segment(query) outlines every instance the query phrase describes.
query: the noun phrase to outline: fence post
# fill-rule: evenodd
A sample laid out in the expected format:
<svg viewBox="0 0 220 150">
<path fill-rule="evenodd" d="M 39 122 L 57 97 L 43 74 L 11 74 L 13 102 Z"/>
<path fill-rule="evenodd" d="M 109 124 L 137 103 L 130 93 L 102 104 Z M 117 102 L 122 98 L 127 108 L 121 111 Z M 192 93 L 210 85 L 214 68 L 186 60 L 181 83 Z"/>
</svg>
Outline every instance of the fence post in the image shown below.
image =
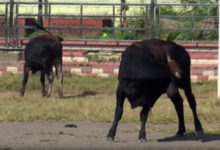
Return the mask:
<svg viewBox="0 0 220 150">
<path fill-rule="evenodd" d="M 155 4 L 157 4 L 157 0 L 151 0 L 151 8 L 150 12 L 151 18 L 151 38 L 155 38 L 155 29 L 154 25 L 155 13 L 154 8 L 155 10 Z"/>
<path fill-rule="evenodd" d="M 45 3 L 44 8 L 45 14 L 48 18 L 48 0 L 44 0 Z"/>
<path fill-rule="evenodd" d="M 42 0 L 39 0 L 38 7 L 38 17 L 37 21 L 39 25 L 43 26 L 43 22 L 42 11 Z"/>
<path fill-rule="evenodd" d="M 148 10 L 149 5 L 146 4 L 145 9 L 146 13 L 145 14 L 145 21 L 146 19 L 145 24 L 145 36 L 147 40 L 149 37 L 149 31 L 148 33 L 149 25 L 149 21 L 150 23 L 149 18 L 149 8 Z"/>
<path fill-rule="evenodd" d="M 51 4 L 49 4 L 49 10 L 48 14 L 49 12 L 48 17 L 48 27 L 52 26 L 51 25 Z M 49 28 L 50 33 L 51 32 L 51 28 Z"/>
<path fill-rule="evenodd" d="M 5 44 L 8 48 L 8 43 L 9 33 L 8 29 L 9 31 L 8 24 L 8 3 L 6 3 L 5 6 L 5 36 L 6 36 L 5 40 Z"/>
<path fill-rule="evenodd" d="M 155 27 L 156 33 L 156 38 L 159 38 L 160 40 L 160 5 L 157 5 L 156 8 L 156 29 Z"/>
<path fill-rule="evenodd" d="M 113 4 L 113 37 L 115 40 L 115 32 L 116 34 L 115 29 L 115 4 Z M 107 30 L 111 32 L 112 32 L 112 28 L 111 30 Z"/>
<path fill-rule="evenodd" d="M 83 38 L 83 5 L 81 2 L 80 7 L 80 38 Z"/>
<path fill-rule="evenodd" d="M 18 46 L 18 36 L 19 32 L 18 25 L 18 21 L 19 17 L 18 19 L 19 10 L 19 6 L 17 3 L 15 9 L 16 7 L 16 13 L 14 25 L 15 29 L 14 36 L 15 37 L 14 42 L 14 46 L 15 44 L 17 48 Z"/>
<path fill-rule="evenodd" d="M 9 23 L 9 46 L 13 46 L 13 42 L 14 40 L 13 41 L 14 37 L 13 22 L 13 15 L 14 11 L 13 13 L 14 7 L 14 1 L 12 0 L 10 0 L 10 8 L 9 12 L 10 10 Z"/>
</svg>

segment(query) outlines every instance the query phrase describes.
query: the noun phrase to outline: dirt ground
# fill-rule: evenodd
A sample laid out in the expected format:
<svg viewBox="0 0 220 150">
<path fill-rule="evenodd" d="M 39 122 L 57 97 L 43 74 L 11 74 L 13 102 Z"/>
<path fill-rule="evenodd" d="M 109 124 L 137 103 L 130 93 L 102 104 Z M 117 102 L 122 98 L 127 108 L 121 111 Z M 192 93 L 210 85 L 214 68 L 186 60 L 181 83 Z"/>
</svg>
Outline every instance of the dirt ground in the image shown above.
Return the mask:
<svg viewBox="0 0 220 150">
<path fill-rule="evenodd" d="M 134 123 L 120 123 L 118 129 L 115 141 L 107 141 L 106 135 L 111 124 L 112 123 L 90 122 L 85 121 L 79 122 L 67 122 L 61 121 L 55 122 L 37 121 L 24 123 L 20 122 L 12 122 L 0 123 L 0 150 L 30 150 L 34 149 L 39 150 L 55 150 L 60 149 L 65 150 L 78 149 L 97 149 L 104 150 L 108 149 L 110 150 L 119 149 L 134 150 L 132 149 L 163 150 L 220 150 L 220 135 L 215 135 L 207 134 L 202 137 L 197 137 L 193 134 L 187 134 L 182 137 L 173 137 L 171 133 L 166 133 L 166 128 L 173 128 L 175 125 L 160 125 L 156 127 L 162 129 L 158 132 L 152 131 L 147 132 L 148 142 L 139 142 L 137 138 L 139 125 Z M 70 123 L 71 127 L 64 127 Z"/>
</svg>

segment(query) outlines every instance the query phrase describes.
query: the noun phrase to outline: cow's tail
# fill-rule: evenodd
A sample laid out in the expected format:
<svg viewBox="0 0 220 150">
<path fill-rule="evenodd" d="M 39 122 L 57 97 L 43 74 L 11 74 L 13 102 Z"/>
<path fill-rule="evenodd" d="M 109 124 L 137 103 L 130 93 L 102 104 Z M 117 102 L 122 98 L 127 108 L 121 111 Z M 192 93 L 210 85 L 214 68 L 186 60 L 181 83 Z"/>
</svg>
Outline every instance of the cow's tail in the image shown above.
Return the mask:
<svg viewBox="0 0 220 150">
<path fill-rule="evenodd" d="M 40 25 L 35 21 L 35 24 L 34 24 L 36 28 L 42 30 L 48 34 L 49 35 L 57 38 L 58 41 L 63 41 L 63 38 L 59 36 L 55 36 L 52 34 L 46 29 L 42 26 Z"/>
<path fill-rule="evenodd" d="M 52 35 L 49 31 L 42 26 L 40 25 L 36 22 L 34 23 L 36 24 L 34 24 L 36 28 L 42 30 L 46 32 L 47 34 Z"/>
<path fill-rule="evenodd" d="M 176 77 L 180 79 L 182 78 L 181 73 L 182 71 L 180 67 L 176 62 L 175 60 L 171 59 L 171 58 L 168 54 L 167 57 L 168 66 L 172 74 Z"/>
</svg>

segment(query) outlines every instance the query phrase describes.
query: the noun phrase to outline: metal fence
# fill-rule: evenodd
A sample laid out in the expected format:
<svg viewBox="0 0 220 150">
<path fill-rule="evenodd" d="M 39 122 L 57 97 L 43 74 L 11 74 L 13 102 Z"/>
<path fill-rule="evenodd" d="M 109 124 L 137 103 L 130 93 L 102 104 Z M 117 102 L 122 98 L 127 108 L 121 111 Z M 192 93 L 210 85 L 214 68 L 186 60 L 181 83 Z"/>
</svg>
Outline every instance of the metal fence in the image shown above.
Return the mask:
<svg viewBox="0 0 220 150">
<path fill-rule="evenodd" d="M 19 47 L 22 40 L 31 38 L 41 33 L 32 26 L 32 23 L 36 20 L 51 32 L 56 35 L 62 36 L 66 40 L 101 40 L 110 41 L 133 40 L 137 40 L 155 38 L 192 41 L 205 41 L 209 40 L 214 41 L 218 41 L 218 4 L 157 4 L 152 1 L 148 4 L 131 4 L 97 3 L 58 3 L 44 2 L 40 3 L 34 2 L 12 2 L 0 3 L 0 24 L 1 22 L 0 35 L 1 45 L 12 47 Z"/>
<path fill-rule="evenodd" d="M 0 44 L 4 44 L 8 43 L 8 32 L 9 34 L 8 29 L 9 29 L 8 24 L 8 3 L 0 3 L 0 7 L 2 7 L 2 11 L 0 11 L 0 36 L 1 34 L 0 39 L 1 43 Z"/>
<path fill-rule="evenodd" d="M 156 8 L 156 13 L 158 14 L 156 18 L 157 22 L 156 25 L 157 35 L 155 35 L 159 38 L 164 38 L 170 36 L 176 36 L 175 40 L 197 41 L 217 41 L 218 39 L 218 25 L 219 21 L 218 16 L 218 5 L 216 4 L 203 4 L 199 3 L 199 4 L 194 3 L 192 4 L 158 4 Z M 180 10 L 178 11 L 170 12 L 168 11 L 173 9 Z"/>
</svg>

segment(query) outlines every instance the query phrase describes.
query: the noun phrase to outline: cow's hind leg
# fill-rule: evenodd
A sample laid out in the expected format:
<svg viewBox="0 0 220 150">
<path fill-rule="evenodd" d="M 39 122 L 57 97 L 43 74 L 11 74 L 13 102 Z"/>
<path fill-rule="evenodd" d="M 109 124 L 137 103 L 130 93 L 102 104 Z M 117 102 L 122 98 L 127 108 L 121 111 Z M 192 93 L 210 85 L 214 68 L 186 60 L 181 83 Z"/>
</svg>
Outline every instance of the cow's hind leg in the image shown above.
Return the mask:
<svg viewBox="0 0 220 150">
<path fill-rule="evenodd" d="M 62 65 L 58 64 L 60 65 L 57 65 L 55 66 L 56 70 L 56 75 L 58 79 L 59 85 L 59 98 L 62 98 L 63 96 L 63 78 L 62 69 Z"/>
<path fill-rule="evenodd" d="M 123 92 L 121 92 L 119 87 L 118 86 L 116 97 L 117 97 L 116 108 L 114 120 L 112 126 L 109 131 L 107 137 L 108 140 L 113 141 L 114 141 L 114 137 L 115 137 L 118 124 L 118 123 L 121 119 L 123 112 L 123 106 L 125 98 L 125 96 Z"/>
<path fill-rule="evenodd" d="M 24 73 L 22 85 L 22 87 L 20 91 L 20 95 L 23 96 L 24 96 L 25 90 L 26 85 L 28 80 L 28 75 L 30 70 L 29 66 L 28 68 L 26 64 L 24 64 L 24 72 L 23 70 Z"/>
<path fill-rule="evenodd" d="M 168 88 L 166 93 L 173 103 L 175 107 L 176 112 L 178 117 L 179 123 L 179 128 L 176 134 L 178 136 L 182 136 L 185 132 L 184 114 L 183 109 L 183 100 L 179 93 L 178 88 L 172 83 L 171 83 Z"/>
<path fill-rule="evenodd" d="M 145 142 L 146 140 L 146 132 L 145 127 L 148 115 L 150 109 L 146 107 L 143 107 L 143 108 L 140 114 L 141 126 L 141 128 L 139 134 L 139 139 L 141 142 Z"/>
<path fill-rule="evenodd" d="M 53 80 L 54 78 L 53 73 L 51 68 L 51 72 L 50 70 L 47 74 L 46 72 L 48 80 L 48 84 L 47 95 L 47 97 L 50 97 L 52 89 Z"/>
<path fill-rule="evenodd" d="M 42 70 L 41 72 L 40 81 L 41 81 L 42 89 L 42 95 L 43 97 L 46 96 L 45 82 L 45 74 Z"/>
<path fill-rule="evenodd" d="M 195 129 L 198 136 L 199 134 L 199 136 L 204 134 L 203 131 L 203 129 L 200 121 L 197 114 L 196 105 L 196 101 L 194 95 L 192 93 L 191 86 L 188 86 L 190 87 L 184 89 L 185 94 L 189 103 L 191 109 L 194 117 L 194 121 Z"/>
</svg>

